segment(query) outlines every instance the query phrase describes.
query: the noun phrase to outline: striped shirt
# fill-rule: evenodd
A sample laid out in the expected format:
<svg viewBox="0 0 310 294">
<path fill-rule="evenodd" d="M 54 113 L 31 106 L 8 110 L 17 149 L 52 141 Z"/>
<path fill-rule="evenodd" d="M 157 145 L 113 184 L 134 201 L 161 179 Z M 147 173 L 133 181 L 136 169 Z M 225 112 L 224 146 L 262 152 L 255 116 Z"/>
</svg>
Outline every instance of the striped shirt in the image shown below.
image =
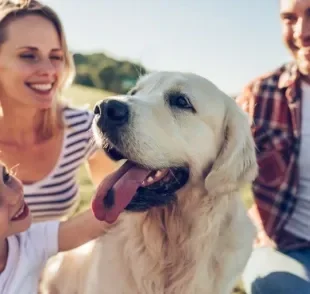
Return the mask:
<svg viewBox="0 0 310 294">
<path fill-rule="evenodd" d="M 91 127 L 93 116 L 91 112 L 87 110 L 66 107 L 64 110 L 64 118 L 65 126 L 64 135 L 61 152 L 58 160 L 55 166 L 45 178 L 37 182 L 30 184 L 24 184 L 25 199 L 32 213 L 34 221 L 41 221 L 55 219 L 61 219 L 72 213 L 78 203 L 78 184 L 77 173 L 80 167 L 85 161 L 96 149 L 92 136 Z"/>
</svg>

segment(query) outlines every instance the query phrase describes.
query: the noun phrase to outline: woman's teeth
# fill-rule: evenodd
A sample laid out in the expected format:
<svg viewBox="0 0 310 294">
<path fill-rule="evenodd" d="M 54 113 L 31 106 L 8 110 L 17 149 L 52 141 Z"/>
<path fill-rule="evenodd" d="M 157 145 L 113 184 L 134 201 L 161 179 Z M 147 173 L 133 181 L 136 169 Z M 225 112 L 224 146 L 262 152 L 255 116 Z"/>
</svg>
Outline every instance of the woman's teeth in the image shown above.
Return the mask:
<svg viewBox="0 0 310 294">
<path fill-rule="evenodd" d="M 51 89 L 53 85 L 50 83 L 48 84 L 29 84 L 29 87 L 34 88 L 32 89 L 43 91 L 47 91 Z"/>
</svg>

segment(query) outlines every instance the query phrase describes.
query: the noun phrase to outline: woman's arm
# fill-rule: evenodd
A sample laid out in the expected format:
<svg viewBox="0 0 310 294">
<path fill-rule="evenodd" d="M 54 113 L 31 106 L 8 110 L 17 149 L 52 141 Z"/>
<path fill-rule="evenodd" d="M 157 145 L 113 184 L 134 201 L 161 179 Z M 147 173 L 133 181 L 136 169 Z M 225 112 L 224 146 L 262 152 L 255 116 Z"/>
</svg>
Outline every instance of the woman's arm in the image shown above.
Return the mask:
<svg viewBox="0 0 310 294">
<path fill-rule="evenodd" d="M 117 165 L 117 163 L 113 161 L 105 154 L 103 150 L 98 149 L 88 158 L 87 165 L 88 170 L 92 180 L 93 184 L 97 187 L 104 178 L 113 171 L 114 171 Z"/>
<path fill-rule="evenodd" d="M 59 252 L 65 251 L 73 249 L 90 241 L 104 234 L 107 230 L 113 226 L 103 221 L 98 221 L 94 216 L 90 208 L 74 217 L 73 217 L 66 221 L 60 223 L 59 227 L 58 240 L 58 244 Z"/>
</svg>

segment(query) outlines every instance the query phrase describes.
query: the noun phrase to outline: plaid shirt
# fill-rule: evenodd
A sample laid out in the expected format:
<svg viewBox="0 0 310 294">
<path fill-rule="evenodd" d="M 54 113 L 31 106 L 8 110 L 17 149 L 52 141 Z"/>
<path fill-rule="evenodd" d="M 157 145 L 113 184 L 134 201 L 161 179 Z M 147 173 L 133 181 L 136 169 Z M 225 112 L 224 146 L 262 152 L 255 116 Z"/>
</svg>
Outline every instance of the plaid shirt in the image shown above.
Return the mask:
<svg viewBox="0 0 310 294">
<path fill-rule="evenodd" d="M 259 174 L 252 186 L 254 198 L 254 204 L 248 213 L 259 230 L 257 244 L 271 244 L 282 250 L 295 249 L 305 247 L 310 247 L 310 243 L 287 232 L 284 228 L 293 211 L 297 200 L 298 176 L 298 162 L 301 134 L 301 96 L 300 75 L 294 62 L 284 65 L 276 70 L 251 82 L 237 99 L 237 103 L 249 114 L 252 120 L 252 131 L 257 147 L 257 157 L 259 168 Z"/>
</svg>

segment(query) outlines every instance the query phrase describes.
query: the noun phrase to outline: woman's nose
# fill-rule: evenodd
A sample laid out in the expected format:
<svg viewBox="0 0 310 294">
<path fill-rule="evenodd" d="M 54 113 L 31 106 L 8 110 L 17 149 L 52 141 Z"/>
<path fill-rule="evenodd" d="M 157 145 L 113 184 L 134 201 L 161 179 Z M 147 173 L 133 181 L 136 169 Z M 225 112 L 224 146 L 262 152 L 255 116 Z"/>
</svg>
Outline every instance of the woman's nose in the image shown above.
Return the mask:
<svg viewBox="0 0 310 294">
<path fill-rule="evenodd" d="M 42 60 L 38 66 L 38 72 L 40 75 L 47 76 L 54 76 L 56 73 L 56 68 L 54 64 L 49 60 L 44 60 L 43 62 Z"/>
</svg>

